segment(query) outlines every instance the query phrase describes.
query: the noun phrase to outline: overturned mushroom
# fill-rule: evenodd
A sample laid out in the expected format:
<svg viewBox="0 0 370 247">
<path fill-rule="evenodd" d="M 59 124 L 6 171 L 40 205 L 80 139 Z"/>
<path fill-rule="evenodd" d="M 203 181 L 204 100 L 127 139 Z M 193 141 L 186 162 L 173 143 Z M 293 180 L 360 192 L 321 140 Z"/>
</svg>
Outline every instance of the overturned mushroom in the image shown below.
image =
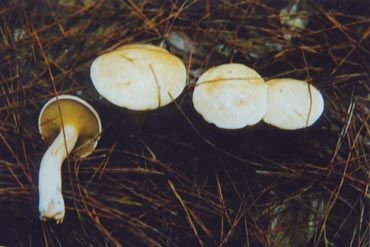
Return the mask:
<svg viewBox="0 0 370 247">
<path fill-rule="evenodd" d="M 324 108 L 324 102 L 323 97 L 319 91 L 312 85 L 304 81 L 287 78 L 283 78 L 279 79 L 275 79 L 267 81 L 268 89 L 268 109 L 266 114 L 263 119 L 263 121 L 278 128 L 290 130 L 298 129 L 310 126 L 321 116 Z"/>
<path fill-rule="evenodd" d="M 64 202 L 62 194 L 61 166 L 66 157 L 71 153 L 78 157 L 84 157 L 90 154 L 95 148 L 97 144 L 101 130 L 101 121 L 96 111 L 85 101 L 75 96 L 69 95 L 61 95 L 51 99 L 45 104 L 40 113 L 38 123 L 40 133 L 45 140 L 52 143 L 43 156 L 40 166 L 39 177 L 39 207 L 40 217 L 42 220 L 53 219 L 58 223 L 62 222 L 64 218 L 65 212 Z"/>
<path fill-rule="evenodd" d="M 201 75 L 196 84 L 193 95 L 193 103 L 197 112 L 200 113 L 207 122 L 215 124 L 217 127 L 227 129 L 236 129 L 255 124 L 261 120 L 265 114 L 267 109 L 267 86 L 264 81 L 258 73 L 245 65 L 233 63 L 231 64 L 226 64 L 211 68 Z"/>
<path fill-rule="evenodd" d="M 125 107 L 132 110 L 148 110 L 155 109 L 170 103 L 181 94 L 186 84 L 186 70 L 182 61 L 163 48 L 151 45 L 141 44 L 134 44 L 132 45 L 126 45 L 108 53 L 102 55 L 95 59 L 91 66 L 90 73 L 93 84 L 99 93 L 110 102 L 121 107 Z"/>
</svg>

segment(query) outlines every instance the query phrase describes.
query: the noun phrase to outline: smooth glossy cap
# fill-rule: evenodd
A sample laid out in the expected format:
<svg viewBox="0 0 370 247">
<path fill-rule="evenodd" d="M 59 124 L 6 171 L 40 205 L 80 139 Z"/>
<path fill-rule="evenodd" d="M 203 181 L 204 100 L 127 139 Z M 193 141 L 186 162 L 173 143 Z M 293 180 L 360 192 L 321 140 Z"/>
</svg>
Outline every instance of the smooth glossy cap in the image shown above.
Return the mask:
<svg viewBox="0 0 370 247">
<path fill-rule="evenodd" d="M 196 84 L 193 95 L 193 103 L 197 112 L 200 113 L 207 122 L 215 124 L 217 127 L 227 129 L 235 129 L 242 128 L 249 125 L 253 125 L 259 122 L 265 114 L 267 109 L 267 86 L 264 81 L 258 73 L 252 69 L 242 64 L 231 63 L 233 64 L 226 64 L 211 68 L 201 75 Z"/>
<path fill-rule="evenodd" d="M 324 107 L 324 102 L 322 94 L 313 86 L 304 81 L 287 78 L 282 78 L 280 79 L 275 79 L 267 81 L 268 89 L 268 109 L 266 114 L 263 119 L 267 123 L 282 129 L 293 130 L 307 127 L 313 124 L 322 114 Z"/>
<path fill-rule="evenodd" d="M 100 134 L 102 130 L 101 121 L 97 112 L 93 108 L 92 106 L 85 101 L 75 96 L 69 95 L 59 95 L 57 102 L 57 97 L 52 98 L 45 104 L 41 110 L 38 121 L 39 131 L 43 138 L 49 142 L 53 141 L 60 131 L 62 124 L 61 117 L 62 115 L 63 125 L 70 124 L 76 127 L 78 131 L 78 139 L 74 149 L 71 153 L 79 157 L 84 157 L 90 154 L 95 148 L 100 137 Z M 59 112 L 58 102 L 60 107 L 60 111 Z"/>
<path fill-rule="evenodd" d="M 113 51 L 102 55 L 95 59 L 91 66 L 90 73 L 93 84 L 99 93 L 110 102 L 121 107 L 125 107 L 132 110 L 148 110 L 155 109 L 170 103 L 181 94 L 186 84 L 186 71 L 185 66 L 181 60 L 164 49 L 156 46 L 143 44 L 134 44 L 120 47 Z"/>
</svg>

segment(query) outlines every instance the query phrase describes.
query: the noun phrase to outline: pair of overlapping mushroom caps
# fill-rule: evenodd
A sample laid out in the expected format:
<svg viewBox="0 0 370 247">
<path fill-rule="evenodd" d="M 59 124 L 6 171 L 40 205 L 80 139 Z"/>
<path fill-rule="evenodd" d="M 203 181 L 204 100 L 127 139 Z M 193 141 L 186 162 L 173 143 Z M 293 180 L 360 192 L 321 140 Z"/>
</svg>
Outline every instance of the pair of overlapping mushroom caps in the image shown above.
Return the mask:
<svg viewBox="0 0 370 247">
<path fill-rule="evenodd" d="M 323 111 L 323 99 L 319 91 L 314 87 L 303 81 L 291 79 L 276 79 L 265 82 L 257 72 L 243 64 L 225 64 L 210 69 L 200 76 L 194 88 L 193 97 L 194 108 L 201 114 L 206 121 L 224 129 L 237 129 L 256 124 L 262 119 L 267 123 L 283 129 L 297 129 L 309 126 L 317 120 Z M 98 92 L 105 98 L 113 104 L 133 110 L 152 110 L 167 105 L 176 99 L 182 92 L 186 84 L 186 71 L 185 66 L 181 60 L 163 48 L 151 45 L 126 45 L 96 58 L 91 67 L 91 79 Z M 84 157 L 91 153 L 94 149 L 100 136 L 101 128 L 101 121 L 96 111 L 85 101 L 75 96 L 67 95 L 62 95 L 48 101 L 41 110 L 39 121 L 39 129 L 42 136 L 50 142 L 54 139 L 51 145 L 45 153 L 41 161 L 39 176 L 39 210 L 41 219 L 55 219 L 57 223 L 62 222 L 65 212 L 61 181 L 61 165 L 70 152 L 79 157 Z"/>
</svg>

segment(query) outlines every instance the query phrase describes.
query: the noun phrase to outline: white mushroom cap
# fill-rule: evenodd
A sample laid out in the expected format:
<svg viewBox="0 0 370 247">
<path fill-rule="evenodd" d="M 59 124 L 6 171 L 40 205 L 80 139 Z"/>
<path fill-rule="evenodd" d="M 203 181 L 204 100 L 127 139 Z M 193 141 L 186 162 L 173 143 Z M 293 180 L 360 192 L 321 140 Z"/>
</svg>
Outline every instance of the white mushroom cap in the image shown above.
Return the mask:
<svg viewBox="0 0 370 247">
<path fill-rule="evenodd" d="M 133 110 L 146 110 L 155 109 L 170 103 L 181 94 L 186 84 L 186 70 L 182 61 L 163 48 L 151 45 L 138 44 L 132 45 L 125 45 L 113 51 L 100 56 L 92 63 L 90 72 L 92 81 L 95 87 L 100 94 L 109 101 L 116 105 Z"/>
<path fill-rule="evenodd" d="M 231 64 L 226 64 L 211 68 L 201 75 L 196 84 L 193 95 L 193 103 L 197 112 L 200 113 L 207 122 L 215 124 L 217 127 L 227 129 L 236 129 L 255 124 L 261 120 L 265 114 L 267 109 L 267 86 L 264 81 L 258 73 L 245 65 L 233 63 Z"/>
<path fill-rule="evenodd" d="M 267 123 L 282 129 L 294 130 L 307 127 L 313 124 L 322 114 L 324 107 L 324 102 L 323 97 L 319 91 L 313 86 L 304 81 L 286 78 L 279 79 L 275 79 L 267 81 L 268 89 L 268 109 L 266 114 L 263 119 Z"/>
</svg>

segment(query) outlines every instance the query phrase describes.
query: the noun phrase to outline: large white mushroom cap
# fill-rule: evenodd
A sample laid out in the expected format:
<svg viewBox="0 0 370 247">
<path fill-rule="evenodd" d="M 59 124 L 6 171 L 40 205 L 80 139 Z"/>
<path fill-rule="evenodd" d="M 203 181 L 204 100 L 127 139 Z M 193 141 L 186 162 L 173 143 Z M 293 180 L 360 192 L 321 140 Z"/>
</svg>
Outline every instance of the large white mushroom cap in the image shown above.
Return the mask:
<svg viewBox="0 0 370 247">
<path fill-rule="evenodd" d="M 167 50 L 157 46 L 142 44 L 135 44 L 133 45 L 125 45 L 111 52 L 102 55 L 95 59 L 91 66 L 90 72 L 92 81 L 95 87 L 100 94 L 109 101 L 116 105 L 133 110 L 146 110 L 155 109 L 168 104 L 181 94 L 186 84 L 186 70 L 182 61 L 174 55 L 170 54 Z"/>
<path fill-rule="evenodd" d="M 236 129 L 255 124 L 261 120 L 265 114 L 267 109 L 267 85 L 258 73 L 245 65 L 233 63 L 231 64 L 226 64 L 211 68 L 201 75 L 196 84 L 193 95 L 193 103 L 197 112 L 200 113 L 207 122 L 215 124 L 217 127 L 227 129 Z"/>
<path fill-rule="evenodd" d="M 286 129 L 293 130 L 307 127 L 313 124 L 322 114 L 324 107 L 324 102 L 323 97 L 319 91 L 313 86 L 304 81 L 286 78 L 282 78 L 280 79 L 275 79 L 267 81 L 268 89 L 268 109 L 266 114 L 263 119 L 267 123 L 282 129 Z"/>
</svg>

